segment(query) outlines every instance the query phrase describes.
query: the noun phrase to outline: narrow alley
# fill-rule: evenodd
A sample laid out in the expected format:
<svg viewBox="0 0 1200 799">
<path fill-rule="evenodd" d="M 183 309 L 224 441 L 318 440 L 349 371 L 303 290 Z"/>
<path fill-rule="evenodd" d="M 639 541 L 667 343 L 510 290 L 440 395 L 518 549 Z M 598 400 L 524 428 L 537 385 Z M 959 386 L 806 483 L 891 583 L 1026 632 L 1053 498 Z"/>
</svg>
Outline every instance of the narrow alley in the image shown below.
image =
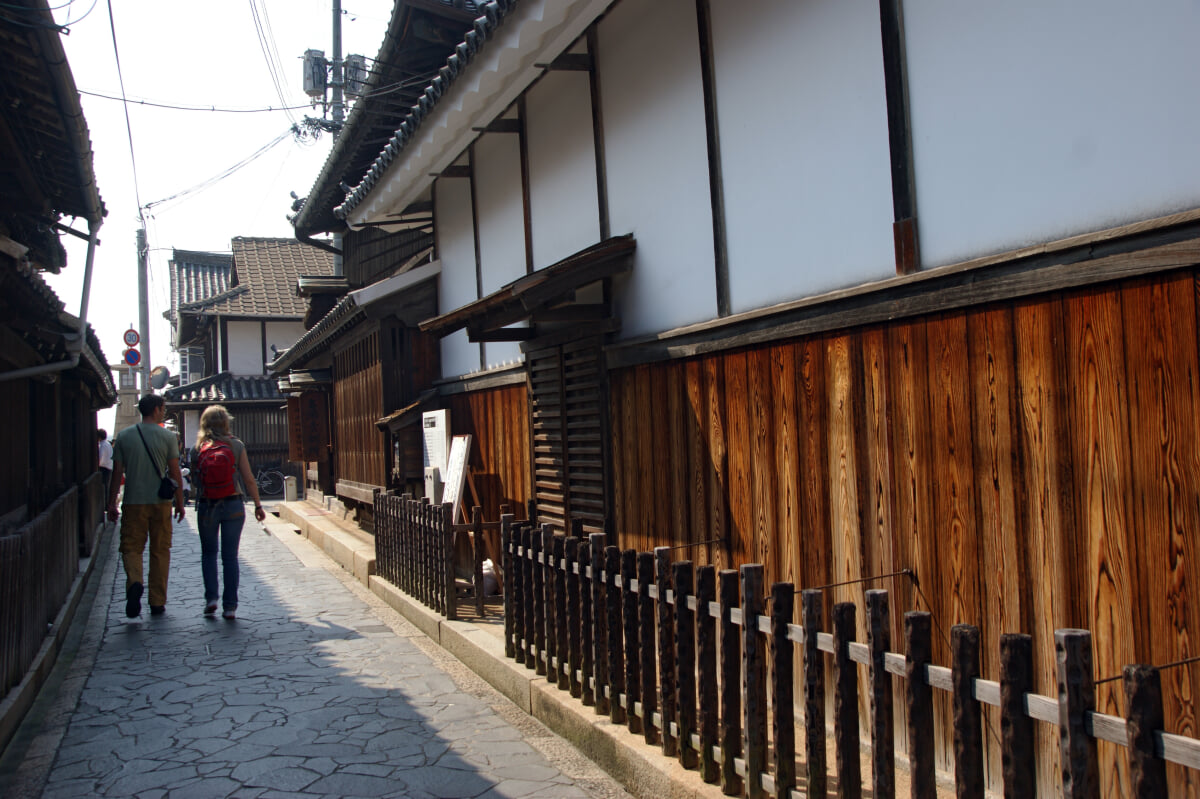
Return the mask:
<svg viewBox="0 0 1200 799">
<path fill-rule="evenodd" d="M 265 527 L 248 518 L 241 545 L 241 599 L 236 622 L 202 615 L 202 590 L 193 507 L 175 528 L 169 599 L 165 616 L 124 617 L 124 583 L 111 526 L 74 634 L 28 720 L 0 764 L 0 794 L 11 798 L 98 796 L 177 797 L 388 796 L 421 797 L 624 797 L 625 791 L 576 750 L 506 700 L 350 577 L 305 539 L 270 514 Z"/>
</svg>

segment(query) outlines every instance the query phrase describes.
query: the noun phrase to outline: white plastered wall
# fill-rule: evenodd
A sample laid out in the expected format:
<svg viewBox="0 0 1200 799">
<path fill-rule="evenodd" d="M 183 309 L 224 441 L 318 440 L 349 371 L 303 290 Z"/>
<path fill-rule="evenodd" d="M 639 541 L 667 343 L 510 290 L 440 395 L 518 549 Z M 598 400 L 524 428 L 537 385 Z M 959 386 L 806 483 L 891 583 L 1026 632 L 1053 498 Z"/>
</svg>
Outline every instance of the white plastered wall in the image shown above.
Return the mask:
<svg viewBox="0 0 1200 799">
<path fill-rule="evenodd" d="M 589 76 L 585 72 L 558 71 L 549 73 L 529 91 L 526 97 L 526 131 L 529 166 L 534 269 L 541 269 L 598 242 L 600 236 L 596 168 Z"/>
<path fill-rule="evenodd" d="M 464 178 L 444 178 L 437 181 L 435 195 L 435 208 L 437 247 L 442 266 L 439 278 L 439 313 L 449 312 L 478 299 L 475 264 L 474 233 L 471 204 L 470 181 Z M 477 372 L 480 368 L 480 345 L 469 342 L 465 331 L 460 330 L 440 340 L 442 377 L 451 377 Z"/>
<path fill-rule="evenodd" d="M 873 0 L 755 0 L 752 13 L 737 0 L 715 0 L 712 4 L 713 52 L 729 267 L 731 310 L 735 313 L 894 275 L 890 158 L 878 3 Z"/>
<path fill-rule="evenodd" d="M 525 229 L 519 136 L 512 133 L 483 134 L 475 143 L 472 163 L 478 215 L 481 261 L 482 295 L 486 296 L 526 274 Z M 485 368 L 518 362 L 522 359 L 519 345 L 514 342 L 490 342 L 484 345 Z"/>
<path fill-rule="evenodd" d="M 263 358 L 262 327 L 259 321 L 231 321 L 227 321 L 228 353 L 228 362 L 226 369 L 234 375 L 250 376 L 263 374 Z"/>
<path fill-rule="evenodd" d="M 598 26 L 598 61 L 611 229 L 614 236 L 633 232 L 638 244 L 630 277 L 617 282 L 615 298 L 624 336 L 637 336 L 715 317 L 717 312 L 705 120 L 695 5 L 692 0 L 622 0 Z"/>
<path fill-rule="evenodd" d="M 1134 3 L 1103 0 L 1083 5 L 1065 0 L 1020 0 L 999 4 L 965 3 L 948 0 L 906 0 L 904 7 L 918 221 L 923 266 L 936 266 L 1200 206 L 1200 45 L 1200 4 L 1183 0 Z"/>
</svg>

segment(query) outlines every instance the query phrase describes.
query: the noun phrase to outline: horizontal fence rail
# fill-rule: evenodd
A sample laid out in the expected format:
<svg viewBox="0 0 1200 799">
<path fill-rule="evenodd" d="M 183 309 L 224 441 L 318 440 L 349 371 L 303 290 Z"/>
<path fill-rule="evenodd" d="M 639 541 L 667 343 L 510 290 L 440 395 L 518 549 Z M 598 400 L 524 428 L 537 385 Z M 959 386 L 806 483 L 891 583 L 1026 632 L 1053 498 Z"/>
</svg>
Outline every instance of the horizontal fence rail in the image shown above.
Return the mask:
<svg viewBox="0 0 1200 799">
<path fill-rule="evenodd" d="M 1005 795 L 1036 796 L 1033 723 L 1055 724 L 1061 738 L 1062 795 L 1069 798 L 1099 795 L 1097 740 L 1129 747 L 1131 796 L 1166 796 L 1166 762 L 1200 769 L 1200 741 L 1162 731 L 1163 712 L 1158 669 L 1133 665 L 1124 670 L 1128 718 L 1096 713 L 1089 631 L 1069 629 L 1056 631 L 1058 698 L 1032 694 L 1032 638 L 1007 634 L 1000 640 L 1001 680 L 981 679 L 978 628 L 959 624 L 951 630 L 952 668 L 932 664 L 932 616 L 918 611 L 904 613 L 905 655 L 890 651 L 891 618 L 887 591 L 866 591 L 866 643 L 855 640 L 857 606 L 843 602 L 832 607 L 832 630 L 821 629 L 825 609 L 821 589 L 801 590 L 799 624 L 793 618 L 796 589 L 790 582 L 763 586 L 763 566 L 749 563 L 736 571 L 670 560 L 670 547 L 643 554 L 609 545 L 604 534 L 566 537 L 506 515 L 501 518 L 506 654 L 617 723 L 624 725 L 730 795 L 793 797 L 823 795 L 830 781 L 826 736 L 831 725 L 839 796 L 857 797 L 868 780 L 874 797 L 895 796 L 892 676 L 903 680 L 912 796 L 936 795 L 934 716 L 934 692 L 948 693 L 953 708 L 954 774 L 957 796 L 985 796 L 982 705 L 1000 708 L 1004 732 L 1000 742 Z M 867 693 L 870 773 L 860 775 L 859 690 Z M 793 712 L 798 667 L 805 736 L 803 759 L 798 765 Z M 825 680 L 833 682 L 834 718 L 826 724 Z M 825 655 L 832 655 L 833 671 L 827 675 Z M 860 666 L 867 677 L 860 688 Z"/>
</svg>

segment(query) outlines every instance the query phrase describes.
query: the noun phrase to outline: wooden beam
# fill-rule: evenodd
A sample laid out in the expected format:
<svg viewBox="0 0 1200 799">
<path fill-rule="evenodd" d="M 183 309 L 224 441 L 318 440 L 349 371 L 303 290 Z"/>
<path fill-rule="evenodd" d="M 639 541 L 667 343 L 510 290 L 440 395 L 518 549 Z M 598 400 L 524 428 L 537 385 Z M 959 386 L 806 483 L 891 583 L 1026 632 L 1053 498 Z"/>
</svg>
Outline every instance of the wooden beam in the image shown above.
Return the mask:
<svg viewBox="0 0 1200 799">
<path fill-rule="evenodd" d="M 705 113 L 714 253 L 715 283 L 718 316 L 725 317 L 732 312 L 731 305 L 723 181 L 720 150 L 717 99 L 715 84 L 715 67 L 712 44 L 712 25 L 710 0 L 695 0 L 698 23 L 701 76 Z"/>
<path fill-rule="evenodd" d="M 918 235 L 916 221 L 916 196 L 913 165 L 902 4 L 902 0 L 880 0 L 880 15 L 889 138 L 894 216 L 893 228 L 896 270 L 898 274 L 912 274 L 920 268 Z"/>
<path fill-rule="evenodd" d="M 524 341 L 530 340 L 536 336 L 535 328 L 525 327 L 513 328 L 509 327 L 487 330 L 478 330 L 468 327 L 468 340 L 474 342 L 501 342 Z"/>
<path fill-rule="evenodd" d="M 472 169 L 470 165 L 451 165 L 440 173 L 431 173 L 431 176 L 437 178 L 472 178 Z"/>
<path fill-rule="evenodd" d="M 535 323 L 552 322 L 599 321 L 608 317 L 610 313 L 609 307 L 604 304 L 589 304 L 583 305 L 573 304 L 552 308 L 548 308 L 535 311 L 530 319 Z"/>
<path fill-rule="evenodd" d="M 593 69 L 590 73 L 589 85 L 592 115 L 594 150 L 594 158 L 596 166 L 597 193 L 600 239 L 604 241 L 611 237 L 611 231 L 607 185 L 605 146 L 602 110 L 600 100 L 600 87 L 599 70 Z M 594 24 L 589 27 L 587 34 L 587 48 L 594 61 L 598 41 L 597 26 Z"/>
<path fill-rule="evenodd" d="M 523 133 L 523 119 L 519 118 L 502 118 L 494 120 L 486 126 L 480 127 L 472 127 L 473 131 L 484 133 Z"/>
<path fill-rule="evenodd" d="M 594 65 L 592 55 L 588 53 L 564 53 L 548 63 L 536 63 L 534 67 L 552 71 L 591 71 Z"/>
</svg>

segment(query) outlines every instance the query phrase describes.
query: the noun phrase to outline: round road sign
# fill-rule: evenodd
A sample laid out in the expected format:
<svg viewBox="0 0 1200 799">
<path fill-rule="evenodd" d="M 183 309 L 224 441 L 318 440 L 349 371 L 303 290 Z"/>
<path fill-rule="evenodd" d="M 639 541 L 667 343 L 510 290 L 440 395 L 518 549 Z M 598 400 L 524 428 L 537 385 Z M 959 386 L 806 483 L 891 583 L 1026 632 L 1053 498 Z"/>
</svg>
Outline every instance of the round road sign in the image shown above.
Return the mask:
<svg viewBox="0 0 1200 799">
<path fill-rule="evenodd" d="M 131 366 L 137 366 L 140 361 L 140 352 L 137 350 L 132 348 L 125 351 L 124 355 L 124 359 L 127 364 Z"/>
<path fill-rule="evenodd" d="M 137 331 L 131 328 L 123 333 L 123 342 L 129 347 L 135 347 L 140 341 L 140 337 Z"/>
</svg>

